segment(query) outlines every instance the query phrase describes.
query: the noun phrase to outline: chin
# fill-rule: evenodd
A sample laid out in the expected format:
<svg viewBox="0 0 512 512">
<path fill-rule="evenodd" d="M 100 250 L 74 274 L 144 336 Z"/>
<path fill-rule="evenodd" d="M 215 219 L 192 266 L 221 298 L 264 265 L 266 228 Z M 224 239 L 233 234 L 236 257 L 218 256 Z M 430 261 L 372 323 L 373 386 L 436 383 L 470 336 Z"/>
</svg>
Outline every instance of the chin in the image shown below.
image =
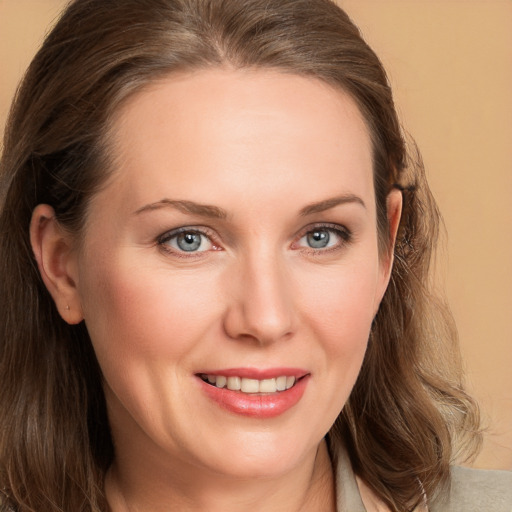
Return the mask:
<svg viewBox="0 0 512 512">
<path fill-rule="evenodd" d="M 289 473 L 302 464 L 309 457 L 315 457 L 318 446 L 322 438 L 315 443 L 302 442 L 289 434 L 283 438 L 283 436 L 269 436 L 269 432 L 263 433 L 249 433 L 249 436 L 242 436 L 228 447 L 222 448 L 218 444 L 215 448 L 215 452 L 205 463 L 218 474 L 241 479 L 273 479 Z"/>
</svg>

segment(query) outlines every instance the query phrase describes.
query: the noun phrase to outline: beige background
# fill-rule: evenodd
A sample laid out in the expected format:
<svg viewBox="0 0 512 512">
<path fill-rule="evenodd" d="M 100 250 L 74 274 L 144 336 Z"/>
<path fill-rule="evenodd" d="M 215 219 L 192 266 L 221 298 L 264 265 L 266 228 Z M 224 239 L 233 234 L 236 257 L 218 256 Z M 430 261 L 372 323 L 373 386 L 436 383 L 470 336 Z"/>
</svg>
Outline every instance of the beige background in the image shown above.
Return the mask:
<svg viewBox="0 0 512 512">
<path fill-rule="evenodd" d="M 433 189 L 443 212 L 448 233 L 442 273 L 446 282 L 447 294 L 457 321 L 470 384 L 482 407 L 488 430 L 483 451 L 474 466 L 512 469 L 512 99 L 512 0 L 338 0 L 360 27 L 383 61 L 394 87 L 398 108 L 405 127 L 416 139 L 422 151 Z M 0 0 L 0 123 L 2 127 L 17 83 L 48 28 L 66 2 L 62 0 Z"/>
</svg>

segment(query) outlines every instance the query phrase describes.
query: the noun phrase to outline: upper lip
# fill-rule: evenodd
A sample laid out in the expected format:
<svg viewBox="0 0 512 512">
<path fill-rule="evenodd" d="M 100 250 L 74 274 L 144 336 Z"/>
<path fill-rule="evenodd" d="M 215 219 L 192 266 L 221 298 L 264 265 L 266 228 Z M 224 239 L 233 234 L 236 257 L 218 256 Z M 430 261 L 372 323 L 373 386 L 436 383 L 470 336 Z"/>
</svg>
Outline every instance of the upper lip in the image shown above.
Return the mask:
<svg viewBox="0 0 512 512">
<path fill-rule="evenodd" d="M 282 376 L 292 376 L 298 379 L 310 373 L 306 370 L 298 368 L 283 367 L 275 368 L 265 368 L 265 369 L 249 367 L 244 367 L 242 368 L 212 369 L 205 370 L 197 373 L 197 375 L 212 375 L 230 377 L 237 377 L 260 380 L 275 378 Z"/>
</svg>

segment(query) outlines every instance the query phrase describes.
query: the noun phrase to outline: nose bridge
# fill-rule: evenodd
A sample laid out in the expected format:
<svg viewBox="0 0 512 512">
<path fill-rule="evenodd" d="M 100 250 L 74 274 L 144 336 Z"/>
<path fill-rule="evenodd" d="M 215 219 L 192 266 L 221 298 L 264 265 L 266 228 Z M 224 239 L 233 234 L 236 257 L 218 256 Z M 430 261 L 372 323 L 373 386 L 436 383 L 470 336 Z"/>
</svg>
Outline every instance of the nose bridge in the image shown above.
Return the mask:
<svg viewBox="0 0 512 512">
<path fill-rule="evenodd" d="M 279 253 L 268 248 L 262 248 L 258 250 L 250 251 L 241 259 L 236 277 L 235 292 L 229 305 L 226 320 L 226 329 L 229 335 L 234 338 L 250 337 L 257 340 L 261 343 L 269 343 L 279 340 L 293 332 L 295 314 L 291 290 L 291 284 L 285 263 Z"/>
</svg>

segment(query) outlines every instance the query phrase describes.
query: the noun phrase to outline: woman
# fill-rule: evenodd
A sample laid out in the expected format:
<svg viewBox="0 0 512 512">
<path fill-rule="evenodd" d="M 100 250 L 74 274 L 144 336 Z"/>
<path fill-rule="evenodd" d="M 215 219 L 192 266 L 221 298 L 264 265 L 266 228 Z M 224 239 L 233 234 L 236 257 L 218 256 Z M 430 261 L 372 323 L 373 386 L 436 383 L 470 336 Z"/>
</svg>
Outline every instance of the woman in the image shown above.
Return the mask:
<svg viewBox="0 0 512 512">
<path fill-rule="evenodd" d="M 14 104 L 6 132 L 1 168 L 2 351 L 1 368 L 1 484 L 4 510 L 34 511 L 283 510 L 471 510 L 508 510 L 509 476 L 449 468 L 459 448 L 478 445 L 478 415 L 474 404 L 463 390 L 451 318 L 428 289 L 429 261 L 437 233 L 438 214 L 418 159 L 408 156 L 382 65 L 343 11 L 327 0 L 220 1 L 188 0 L 78 0 L 71 3 L 33 61 Z"/>
</svg>

